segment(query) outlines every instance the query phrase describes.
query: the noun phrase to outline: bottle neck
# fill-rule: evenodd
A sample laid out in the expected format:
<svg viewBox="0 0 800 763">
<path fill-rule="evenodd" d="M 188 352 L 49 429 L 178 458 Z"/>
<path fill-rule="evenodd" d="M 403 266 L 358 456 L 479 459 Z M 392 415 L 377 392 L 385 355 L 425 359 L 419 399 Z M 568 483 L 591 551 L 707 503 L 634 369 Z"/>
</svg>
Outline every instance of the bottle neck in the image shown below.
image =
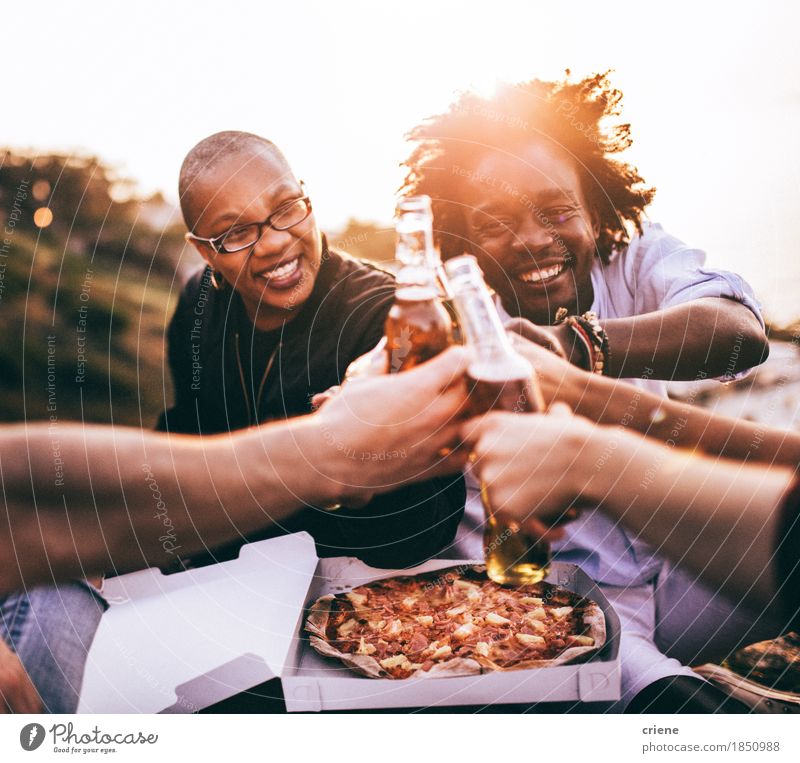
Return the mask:
<svg viewBox="0 0 800 763">
<path fill-rule="evenodd" d="M 434 246 L 432 228 L 433 221 L 429 206 L 425 204 L 399 211 L 396 226 L 396 258 L 402 266 L 397 278 L 399 285 L 415 285 L 435 289 L 438 297 L 449 297 L 446 274 L 438 252 Z"/>
<path fill-rule="evenodd" d="M 463 284 L 453 293 L 453 299 L 460 318 L 460 323 L 465 343 L 473 354 L 476 361 L 482 363 L 491 363 L 516 354 L 506 334 L 488 289 L 482 283 L 474 285 Z"/>
<path fill-rule="evenodd" d="M 396 276 L 397 290 L 422 290 L 432 292 L 432 296 L 439 296 L 439 286 L 434 274 L 426 267 L 418 265 L 403 265 Z"/>
</svg>

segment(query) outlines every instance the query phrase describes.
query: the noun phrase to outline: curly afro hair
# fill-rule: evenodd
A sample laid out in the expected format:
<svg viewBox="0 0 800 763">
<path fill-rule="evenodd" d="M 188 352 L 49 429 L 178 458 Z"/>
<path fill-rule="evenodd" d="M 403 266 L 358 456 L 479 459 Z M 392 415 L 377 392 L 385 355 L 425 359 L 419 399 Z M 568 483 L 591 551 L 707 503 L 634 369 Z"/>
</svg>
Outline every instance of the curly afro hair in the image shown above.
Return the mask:
<svg viewBox="0 0 800 763">
<path fill-rule="evenodd" d="M 548 142 L 573 159 L 587 200 L 598 216 L 600 225 L 596 251 L 605 262 L 616 249 L 625 244 L 634 229 L 641 233 L 641 222 L 645 207 L 652 201 L 656 189 L 646 186 L 636 168 L 611 156 L 627 149 L 632 142 L 629 124 L 614 124 L 623 94 L 611 86 L 606 73 L 593 75 L 572 83 L 567 69 L 565 80 L 552 82 L 535 79 L 521 84 L 501 84 L 493 97 L 486 98 L 470 92 L 462 93 L 446 113 L 429 118 L 409 132 L 406 137 L 416 146 L 404 164 L 408 171 L 401 192 L 428 195 L 432 197 L 438 238 L 444 258 L 462 253 L 467 238 L 464 216 L 464 169 L 473 169 L 486 153 L 499 146 L 504 152 L 534 142 Z"/>
</svg>

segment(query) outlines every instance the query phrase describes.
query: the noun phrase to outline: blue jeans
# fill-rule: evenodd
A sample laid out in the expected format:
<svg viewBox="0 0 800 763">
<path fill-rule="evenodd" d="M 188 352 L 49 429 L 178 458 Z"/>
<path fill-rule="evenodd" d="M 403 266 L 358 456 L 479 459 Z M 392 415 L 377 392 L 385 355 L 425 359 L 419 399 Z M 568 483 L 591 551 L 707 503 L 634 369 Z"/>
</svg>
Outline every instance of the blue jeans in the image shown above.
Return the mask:
<svg viewBox="0 0 800 763">
<path fill-rule="evenodd" d="M 87 655 L 102 615 L 108 605 L 94 588 L 84 581 L 74 581 L 56 586 L 43 586 L 0 597 L 0 636 L 17 655 L 42 699 L 45 712 L 56 713 L 74 713 L 77 708 Z"/>
</svg>

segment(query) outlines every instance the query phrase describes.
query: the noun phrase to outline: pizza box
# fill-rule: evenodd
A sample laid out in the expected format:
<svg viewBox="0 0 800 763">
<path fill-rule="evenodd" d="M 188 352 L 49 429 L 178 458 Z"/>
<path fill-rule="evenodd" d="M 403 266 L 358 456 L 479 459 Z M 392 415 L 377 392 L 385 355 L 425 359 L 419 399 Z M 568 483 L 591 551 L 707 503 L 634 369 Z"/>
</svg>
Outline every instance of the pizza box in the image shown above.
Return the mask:
<svg viewBox="0 0 800 763">
<path fill-rule="evenodd" d="M 403 571 L 374 569 L 351 557 L 317 559 L 313 539 L 304 532 L 242 546 L 238 559 L 167 576 L 153 568 L 107 580 L 103 592 L 111 605 L 102 619 L 88 658 L 78 712 L 103 713 L 183 713 L 196 711 L 279 676 L 288 712 L 565 701 L 609 701 L 619 699 L 619 620 L 605 597 L 588 577 L 574 565 L 555 563 L 547 580 L 596 600 L 606 615 L 607 644 L 593 660 L 584 664 L 494 673 L 467 677 L 394 680 L 366 679 L 316 654 L 301 633 L 307 606 L 322 595 L 395 575 L 436 571 L 472 562 L 440 559 Z"/>
<path fill-rule="evenodd" d="M 305 532 L 244 545 L 234 560 L 168 575 L 152 568 L 106 580 L 102 591 L 110 605 L 101 620 L 88 656 L 78 711 L 90 713 L 191 713 L 279 676 L 296 635 L 306 597 L 318 564 L 313 538 Z"/>
<path fill-rule="evenodd" d="M 593 599 L 602 609 L 606 617 L 607 643 L 591 661 L 580 664 L 524 670 L 492 672 L 474 676 L 445 678 L 373 679 L 359 676 L 333 661 L 319 655 L 299 636 L 292 645 L 281 678 L 286 707 L 289 712 L 306 711 L 406 708 L 550 702 L 603 702 L 620 699 L 620 677 L 619 656 L 620 622 L 609 602 L 589 577 L 574 564 L 553 563 L 547 581 Z M 373 569 L 354 558 L 321 559 L 305 604 L 310 605 L 321 595 L 339 593 L 359 585 L 401 574 L 409 575 L 483 563 L 469 560 L 434 560 L 402 572 Z M 303 623 L 298 622 L 298 636 Z"/>
</svg>

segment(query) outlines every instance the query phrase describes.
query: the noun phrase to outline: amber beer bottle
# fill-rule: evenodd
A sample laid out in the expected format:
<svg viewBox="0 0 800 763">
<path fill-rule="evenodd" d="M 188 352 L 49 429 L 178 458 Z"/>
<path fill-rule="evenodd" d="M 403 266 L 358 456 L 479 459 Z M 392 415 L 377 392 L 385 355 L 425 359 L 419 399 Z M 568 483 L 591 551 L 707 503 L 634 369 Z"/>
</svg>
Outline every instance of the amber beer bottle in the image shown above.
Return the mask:
<svg viewBox="0 0 800 763">
<path fill-rule="evenodd" d="M 452 319 L 440 301 L 442 287 L 440 274 L 437 270 L 438 257 L 433 246 L 432 221 L 430 198 L 425 196 L 403 198 L 398 205 L 396 225 L 397 236 L 396 255 L 402 266 L 398 274 L 395 301 L 387 317 L 385 326 L 386 348 L 390 373 L 409 369 L 437 355 L 453 343 Z"/>
<path fill-rule="evenodd" d="M 465 255 L 449 260 L 445 265 L 463 336 L 471 357 L 467 372 L 470 394 L 468 406 L 470 415 L 478 415 L 493 410 L 520 412 L 537 412 L 545 409 L 543 397 L 530 363 L 513 348 L 505 332 L 490 292 L 474 257 Z M 487 518 L 484 539 L 487 573 L 492 580 L 502 585 L 520 585 L 540 582 L 547 574 L 550 562 L 550 550 L 547 542 L 527 535 L 518 524 L 504 520 L 494 515 L 489 502 L 486 486 L 481 484 L 481 495 Z"/>
</svg>

